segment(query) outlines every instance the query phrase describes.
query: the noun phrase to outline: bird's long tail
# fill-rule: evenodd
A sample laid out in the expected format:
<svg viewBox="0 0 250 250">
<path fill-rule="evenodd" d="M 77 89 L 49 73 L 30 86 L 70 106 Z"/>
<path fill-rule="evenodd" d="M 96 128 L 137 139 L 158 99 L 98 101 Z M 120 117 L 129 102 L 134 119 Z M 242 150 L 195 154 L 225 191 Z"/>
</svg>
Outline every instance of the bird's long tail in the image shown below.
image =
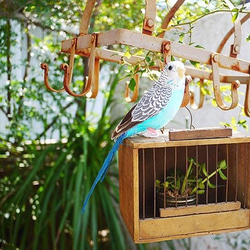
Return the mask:
<svg viewBox="0 0 250 250">
<path fill-rule="evenodd" d="M 100 181 L 102 182 L 106 174 L 111 162 L 113 158 L 113 157 L 118 149 L 120 145 L 124 139 L 125 137 L 126 139 L 126 133 L 124 133 L 118 138 L 107 156 L 93 184 L 86 198 L 85 199 L 82 210 L 82 212 L 83 214 L 85 210 L 87 205 L 88 201 L 90 198 L 98 182 Z"/>
</svg>

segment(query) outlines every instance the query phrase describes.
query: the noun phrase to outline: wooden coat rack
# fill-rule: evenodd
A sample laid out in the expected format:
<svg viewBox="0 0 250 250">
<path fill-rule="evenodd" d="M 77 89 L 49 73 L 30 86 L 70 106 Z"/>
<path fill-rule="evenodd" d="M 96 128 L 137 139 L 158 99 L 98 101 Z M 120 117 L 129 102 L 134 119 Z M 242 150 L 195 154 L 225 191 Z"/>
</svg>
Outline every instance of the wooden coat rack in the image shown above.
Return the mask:
<svg viewBox="0 0 250 250">
<path fill-rule="evenodd" d="M 81 20 L 80 27 L 79 36 L 62 42 L 61 51 L 70 55 L 69 64 L 63 63 L 60 68 L 64 71 L 63 89 L 57 90 L 51 87 L 48 80 L 48 65 L 44 63 L 40 65 L 44 71 L 44 81 L 46 86 L 50 91 L 59 92 L 65 91 L 69 94 L 76 97 L 89 95 L 87 97 L 94 98 L 98 95 L 99 75 L 99 59 L 115 62 L 122 64 L 125 61 L 131 64 L 142 63 L 143 57 L 136 56 L 125 57 L 123 53 L 104 48 L 110 45 L 125 45 L 155 52 L 162 53 L 165 59 L 169 55 L 198 62 L 212 66 L 212 73 L 205 71 L 187 67 L 187 74 L 194 78 L 199 78 L 202 82 L 204 79 L 213 80 L 213 84 L 215 99 L 219 107 L 224 110 L 229 110 L 235 108 L 238 103 L 238 90 L 239 84 L 246 84 L 246 90 L 244 108 L 246 115 L 250 118 L 250 62 L 236 58 L 240 51 L 241 43 L 241 26 L 250 16 L 248 13 L 241 21 L 237 19 L 234 25 L 234 29 L 230 30 L 219 46 L 217 53 L 164 39 L 164 31 L 158 36 L 152 36 L 155 27 L 156 7 L 156 1 L 146 0 L 145 11 L 142 33 L 122 28 L 105 31 L 98 33 L 88 34 L 88 30 L 91 14 L 95 5 L 95 0 L 88 0 Z M 75 55 L 89 57 L 89 76 L 82 91 L 76 94 L 71 88 Z M 220 90 L 220 82 L 227 83 L 231 83 L 231 91 L 232 103 L 228 106 L 223 103 Z M 176 12 L 184 2 L 184 0 L 178 0 L 162 22 L 162 29 L 166 29 L 170 21 Z M 233 31 L 235 35 L 229 56 L 219 54 Z M 135 90 L 131 98 L 127 87 L 124 95 L 128 102 L 137 100 L 139 87 L 139 77 L 135 76 L 136 86 Z M 203 103 L 203 97 L 201 96 L 199 105 L 194 105 L 194 94 L 186 91 L 186 100 L 183 105 L 187 105 L 190 99 L 191 107 L 201 108 Z M 239 72 L 246 74 L 245 76 L 221 75 L 219 72 L 220 67 L 226 69 Z M 160 60 L 156 62 L 156 67 L 162 68 L 162 63 Z"/>
</svg>

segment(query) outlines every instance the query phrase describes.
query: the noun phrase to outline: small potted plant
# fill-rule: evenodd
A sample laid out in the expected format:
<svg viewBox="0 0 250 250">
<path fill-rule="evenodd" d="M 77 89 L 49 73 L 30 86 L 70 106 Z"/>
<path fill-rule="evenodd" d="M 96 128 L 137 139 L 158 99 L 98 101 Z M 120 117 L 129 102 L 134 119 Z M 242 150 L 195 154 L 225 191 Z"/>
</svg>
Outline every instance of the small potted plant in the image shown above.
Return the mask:
<svg viewBox="0 0 250 250">
<path fill-rule="evenodd" d="M 196 204 L 196 196 L 205 193 L 206 183 L 209 188 L 215 188 L 215 185 L 210 182 L 210 180 L 217 172 L 222 180 L 226 180 L 227 176 L 222 171 L 228 168 L 225 160 L 219 161 L 216 169 L 211 174 L 207 173 L 206 164 L 204 163 L 200 164 L 195 161 L 195 158 L 190 158 L 188 167 L 186 172 L 184 172 L 180 169 L 176 169 L 176 171 L 171 171 L 164 182 L 159 181 L 161 180 L 156 180 L 156 185 L 158 200 L 159 207 L 164 207 L 164 200 L 166 203 L 166 207 L 188 205 L 192 205 Z M 165 198 L 163 197 L 165 193 Z"/>
</svg>

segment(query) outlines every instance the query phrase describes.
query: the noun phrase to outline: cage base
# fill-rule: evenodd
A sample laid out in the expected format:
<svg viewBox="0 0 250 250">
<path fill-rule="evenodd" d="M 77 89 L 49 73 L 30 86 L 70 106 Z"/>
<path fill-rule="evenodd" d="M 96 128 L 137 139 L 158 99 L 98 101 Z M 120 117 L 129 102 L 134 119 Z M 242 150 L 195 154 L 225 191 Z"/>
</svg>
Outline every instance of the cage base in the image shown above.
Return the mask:
<svg viewBox="0 0 250 250">
<path fill-rule="evenodd" d="M 172 239 L 184 238 L 203 235 L 212 234 L 216 234 L 233 231 L 249 229 L 249 223 L 250 209 L 241 209 L 236 211 L 222 212 L 211 213 L 205 214 L 199 214 L 166 218 L 154 219 L 147 219 L 139 221 L 139 234 L 133 236 L 135 243 L 155 242 Z"/>
<path fill-rule="evenodd" d="M 175 208 L 160 208 L 160 217 L 170 217 L 181 216 L 199 214 L 213 213 L 218 212 L 222 212 L 240 210 L 241 206 L 241 204 L 238 200 L 237 202 L 222 202 L 215 204 L 216 203 L 211 204 L 207 204 L 188 206 L 184 206 Z"/>
</svg>

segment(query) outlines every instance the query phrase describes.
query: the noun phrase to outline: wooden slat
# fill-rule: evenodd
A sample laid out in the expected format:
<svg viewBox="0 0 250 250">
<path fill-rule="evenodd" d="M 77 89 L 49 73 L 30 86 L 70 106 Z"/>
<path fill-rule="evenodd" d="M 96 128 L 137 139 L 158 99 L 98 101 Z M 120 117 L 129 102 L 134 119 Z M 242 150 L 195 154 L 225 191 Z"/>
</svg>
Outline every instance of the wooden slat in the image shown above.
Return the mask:
<svg viewBox="0 0 250 250">
<path fill-rule="evenodd" d="M 166 218 L 154 219 L 140 220 L 140 239 L 147 242 L 153 242 L 171 238 L 190 237 L 189 235 L 195 236 L 201 233 L 218 233 L 221 231 L 240 228 L 249 228 L 249 209 L 241 209 L 237 211 L 222 212 L 207 214 L 190 215 L 178 217 Z"/>
<path fill-rule="evenodd" d="M 162 52 L 162 43 L 167 40 L 157 37 L 150 36 L 133 31 L 125 29 L 114 29 L 116 30 L 111 30 L 100 33 L 97 34 L 97 47 L 99 47 L 117 44 L 122 44 L 147 50 L 157 52 Z M 213 52 L 207 50 L 193 47 L 188 45 L 182 44 L 176 42 L 170 41 L 171 47 L 171 55 L 182 58 L 199 62 L 206 64 L 211 65 L 211 53 Z M 250 62 L 240 59 L 229 57 L 224 55 L 218 54 L 218 62 L 220 67 L 244 73 L 249 74 Z M 76 54 L 80 51 L 85 49 L 89 38 L 88 35 L 77 37 L 81 41 L 77 47 Z M 69 53 L 69 45 L 68 41 L 62 41 L 62 52 Z M 84 40 L 87 39 L 87 43 Z M 114 50 L 114 55 L 116 52 Z"/>
<path fill-rule="evenodd" d="M 203 145 L 224 144 L 248 143 L 250 142 L 250 137 L 245 137 L 243 136 L 239 133 L 234 133 L 232 137 L 228 138 L 203 139 L 195 140 L 168 141 L 170 140 L 167 135 L 163 135 L 156 138 L 147 138 L 140 136 L 136 136 L 129 138 L 124 141 L 124 144 L 126 144 L 134 148 L 151 148 L 156 147 L 154 148 L 167 147 L 189 146 Z"/>
<path fill-rule="evenodd" d="M 96 1 L 94 0 L 88 0 L 85 6 L 85 7 L 81 20 L 80 25 L 80 29 L 79 33 L 82 34 L 86 34 L 88 31 L 89 26 L 90 22 L 91 15 Z"/>
<path fill-rule="evenodd" d="M 125 61 L 130 64 L 134 65 L 140 62 L 141 66 L 144 67 L 144 57 L 140 56 L 132 56 L 128 58 L 124 56 L 124 53 L 118 51 L 116 52 L 106 49 L 96 48 L 95 53 L 95 58 L 102 59 L 106 61 L 114 62 L 122 64 Z M 86 49 L 88 49 L 91 45 L 91 35 L 80 37 L 78 39 L 78 45 L 76 49 L 76 54 L 83 56 L 89 56 L 89 53 L 86 53 Z M 192 68 L 190 67 L 186 67 L 186 75 L 189 75 L 194 78 L 198 78 L 212 80 L 212 73 L 204 70 Z M 220 81 L 224 83 L 230 83 L 236 80 L 240 81 L 241 84 L 249 84 L 249 76 L 237 76 L 233 75 L 227 76 L 220 73 Z M 65 40 L 62 44 L 62 48 L 61 52 L 70 53 L 71 40 Z M 158 69 L 163 66 L 161 60 L 155 60 L 155 64 L 154 69 Z"/>
<path fill-rule="evenodd" d="M 98 37 L 97 46 L 97 47 L 108 46 L 108 45 L 121 44 L 144 49 L 156 52 L 161 52 L 162 43 L 163 39 L 139 33 L 138 32 L 125 29 L 114 29 L 116 30 L 111 30 L 99 33 Z"/>
<path fill-rule="evenodd" d="M 215 204 L 216 203 L 211 204 L 194 206 L 186 206 L 174 208 L 161 208 L 160 211 L 160 217 L 171 217 L 182 216 L 198 214 L 204 214 L 209 213 L 222 212 L 238 210 L 241 208 L 241 204 L 238 200 L 237 202 L 223 202 Z"/>
<path fill-rule="evenodd" d="M 119 151 L 119 183 L 120 205 L 120 210 L 125 223 L 131 235 L 135 240 L 139 238 L 139 192 L 138 168 L 136 168 L 138 165 L 138 150 L 134 150 L 130 147 L 125 147 L 121 144 Z"/>
<path fill-rule="evenodd" d="M 203 129 L 190 129 L 169 131 L 169 140 L 173 141 L 180 140 L 199 139 L 221 138 L 229 137 L 232 136 L 232 129 L 230 128 L 207 128 Z"/>
<path fill-rule="evenodd" d="M 213 80 L 212 72 L 207 71 L 205 70 L 188 67 L 186 67 L 186 75 L 190 75 L 191 77 L 196 78 L 204 79 Z M 250 82 L 249 75 L 242 76 L 238 75 L 227 75 L 219 74 L 220 82 L 225 83 L 231 83 L 237 80 L 240 81 L 240 84 L 250 84 Z"/>
<path fill-rule="evenodd" d="M 223 230 L 211 231 L 195 233 L 191 233 L 186 235 L 181 235 L 167 236 L 155 238 L 145 239 L 140 238 L 139 240 L 134 241 L 136 244 L 151 243 L 163 241 L 180 239 L 194 237 L 198 237 L 210 235 L 214 235 L 226 233 L 231 233 L 232 231 L 232 229 L 221 229 Z M 233 232 L 241 232 L 244 230 L 249 230 L 250 228 L 250 227 L 238 227 L 240 228 L 235 228 L 234 227 Z"/>
<path fill-rule="evenodd" d="M 143 33 L 148 35 L 152 35 L 152 34 L 154 30 L 155 25 L 156 11 L 156 2 L 151 0 L 146 0 L 145 13 L 145 15 L 143 23 Z"/>
</svg>

